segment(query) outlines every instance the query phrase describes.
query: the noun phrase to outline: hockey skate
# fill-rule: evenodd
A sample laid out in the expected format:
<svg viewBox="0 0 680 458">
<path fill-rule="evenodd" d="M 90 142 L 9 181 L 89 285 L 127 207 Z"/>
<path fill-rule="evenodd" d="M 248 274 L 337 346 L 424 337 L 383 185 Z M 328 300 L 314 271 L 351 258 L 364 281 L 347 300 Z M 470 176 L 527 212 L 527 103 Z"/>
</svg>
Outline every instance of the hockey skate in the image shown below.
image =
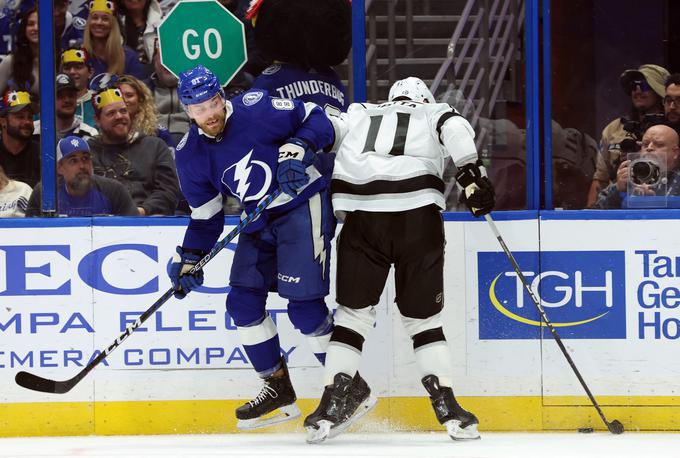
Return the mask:
<svg viewBox="0 0 680 458">
<path fill-rule="evenodd" d="M 264 385 L 257 397 L 236 409 L 237 429 L 253 429 L 265 427 L 295 419 L 301 414 L 295 403 L 296 395 L 291 382 L 285 361 L 282 360 L 284 375 L 276 377 L 272 376 L 264 379 Z"/>
<path fill-rule="evenodd" d="M 307 443 L 319 443 L 328 438 L 333 438 L 345 431 L 348 427 L 366 414 L 375 406 L 377 399 L 371 395 L 371 389 L 357 371 L 354 378 L 350 379 L 348 375 L 343 373 L 336 374 L 333 385 L 326 387 L 319 405 L 315 411 L 306 418 L 304 424 L 308 432 L 307 437 Z"/>
<path fill-rule="evenodd" d="M 446 427 L 449 435 L 453 440 L 464 440 L 481 439 L 477 429 L 478 421 L 475 415 L 463 409 L 458 403 L 451 388 L 440 386 L 438 377 L 434 375 L 428 375 L 421 380 L 430 396 L 431 403 L 439 422 Z"/>
</svg>

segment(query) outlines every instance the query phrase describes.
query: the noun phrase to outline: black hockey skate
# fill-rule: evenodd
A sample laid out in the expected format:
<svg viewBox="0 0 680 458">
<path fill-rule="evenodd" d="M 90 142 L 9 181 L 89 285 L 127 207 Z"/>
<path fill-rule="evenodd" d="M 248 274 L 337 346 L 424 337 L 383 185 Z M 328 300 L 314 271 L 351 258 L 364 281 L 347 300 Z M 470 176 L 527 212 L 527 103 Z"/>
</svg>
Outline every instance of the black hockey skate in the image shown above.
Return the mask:
<svg viewBox="0 0 680 458">
<path fill-rule="evenodd" d="M 439 422 L 446 427 L 449 435 L 453 440 L 462 440 L 481 439 L 477 429 L 478 421 L 475 415 L 463 409 L 458 403 L 451 388 L 440 386 L 438 377 L 434 375 L 428 375 L 421 380 L 430 396 L 431 403 Z"/>
<path fill-rule="evenodd" d="M 253 429 L 265 427 L 295 419 L 300 416 L 300 411 L 295 403 L 296 395 L 291 383 L 286 363 L 282 360 L 283 375 L 276 377 L 272 376 L 264 380 L 264 385 L 257 397 L 236 409 L 237 425 L 238 429 Z"/>
<path fill-rule="evenodd" d="M 307 443 L 319 443 L 328 438 L 332 438 L 345 431 L 348 427 L 366 414 L 375 406 L 377 399 L 371 395 L 371 389 L 357 371 L 354 378 L 350 380 L 349 375 L 342 373 L 336 374 L 333 385 L 326 387 L 319 405 L 315 411 L 306 418 L 304 424 L 308 432 Z"/>
</svg>

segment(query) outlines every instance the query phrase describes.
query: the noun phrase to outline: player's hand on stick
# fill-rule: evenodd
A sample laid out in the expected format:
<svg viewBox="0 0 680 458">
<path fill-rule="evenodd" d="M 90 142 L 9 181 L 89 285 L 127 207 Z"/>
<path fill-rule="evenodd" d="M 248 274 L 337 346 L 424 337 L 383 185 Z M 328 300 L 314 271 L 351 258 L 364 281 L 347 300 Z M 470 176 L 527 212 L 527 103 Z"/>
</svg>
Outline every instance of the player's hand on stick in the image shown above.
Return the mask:
<svg viewBox="0 0 680 458">
<path fill-rule="evenodd" d="M 175 290 L 174 295 L 177 299 L 182 299 L 192 290 L 202 285 L 204 281 L 204 276 L 202 268 L 193 274 L 188 273 L 197 264 L 205 254 L 195 250 L 189 250 L 185 251 L 183 248 L 178 246 L 177 252 L 173 257 L 173 261 L 170 266 L 169 275 L 170 279 Z"/>
<path fill-rule="evenodd" d="M 305 141 L 297 138 L 290 138 L 284 145 L 280 147 L 279 152 L 277 174 L 277 180 L 283 192 L 293 197 L 297 196 L 297 191 L 309 182 L 309 177 L 306 172 L 306 168 L 312 164 L 315 153 Z"/>
<path fill-rule="evenodd" d="M 467 164 L 460 167 L 455 179 L 464 188 L 464 202 L 475 217 L 482 216 L 491 212 L 495 204 L 495 192 L 492 183 L 487 177 L 482 175 L 481 164 L 481 160 L 473 164 Z"/>
</svg>

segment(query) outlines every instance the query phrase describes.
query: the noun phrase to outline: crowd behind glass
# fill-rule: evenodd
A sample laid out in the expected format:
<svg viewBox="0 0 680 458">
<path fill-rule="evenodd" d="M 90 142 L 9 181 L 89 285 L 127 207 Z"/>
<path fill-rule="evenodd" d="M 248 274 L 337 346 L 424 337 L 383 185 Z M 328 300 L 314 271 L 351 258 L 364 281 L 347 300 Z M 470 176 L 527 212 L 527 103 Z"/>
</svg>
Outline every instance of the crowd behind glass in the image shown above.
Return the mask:
<svg viewBox="0 0 680 458">
<path fill-rule="evenodd" d="M 118 204 L 98 209 L 103 214 L 134 215 L 183 215 L 190 211 L 179 190 L 174 165 L 174 149 L 191 124 L 176 95 L 177 78 L 161 64 L 156 27 L 178 0 L 54 0 L 56 94 L 55 107 L 56 135 L 61 140 L 57 149 L 59 183 L 70 183 L 57 189 L 59 213 L 75 216 L 89 216 L 91 205 L 82 202 L 89 188 L 106 189 L 105 194 Z M 553 185 L 556 207 L 609 209 L 620 208 L 659 208 L 680 207 L 674 197 L 680 194 L 678 134 L 680 130 L 680 74 L 672 74 L 656 62 L 633 68 L 620 68 L 620 97 L 630 99 L 630 109 L 602 127 L 599 138 L 566 126 L 552 122 Z M 40 143 L 38 47 L 38 10 L 34 0 L 6 1 L 0 13 L 0 134 L 0 217 L 41 216 Z M 507 119 L 481 119 L 478 126 L 490 133 L 483 144 L 483 158 L 497 193 L 497 210 L 526 209 L 526 132 L 522 123 Z M 252 29 L 244 18 L 248 0 L 219 0 L 245 23 L 249 61 L 224 89 L 230 98 L 250 88 L 255 77 L 269 64 L 253 46 Z M 225 204 L 227 213 L 239 214 L 239 205 L 233 199 Z M 459 209 L 454 193 L 446 200 L 450 210 Z"/>
</svg>

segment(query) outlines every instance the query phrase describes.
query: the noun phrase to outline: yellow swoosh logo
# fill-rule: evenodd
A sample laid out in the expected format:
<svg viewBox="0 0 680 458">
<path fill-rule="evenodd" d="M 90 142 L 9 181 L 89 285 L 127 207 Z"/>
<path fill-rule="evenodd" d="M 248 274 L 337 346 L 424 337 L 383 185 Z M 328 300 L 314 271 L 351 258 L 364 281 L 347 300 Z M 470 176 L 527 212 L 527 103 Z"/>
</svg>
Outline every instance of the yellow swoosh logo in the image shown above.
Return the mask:
<svg viewBox="0 0 680 458">
<path fill-rule="evenodd" d="M 498 299 L 495 293 L 495 285 L 501 275 L 500 273 L 492 282 L 489 289 L 489 296 L 493 305 L 500 313 L 513 320 L 529 325 L 542 327 L 545 324 L 541 321 L 532 320 L 518 315 L 505 308 Z M 554 327 L 565 327 L 576 326 L 592 322 L 604 316 L 610 312 L 608 311 L 595 317 L 582 321 L 558 323 L 551 322 Z"/>
</svg>

